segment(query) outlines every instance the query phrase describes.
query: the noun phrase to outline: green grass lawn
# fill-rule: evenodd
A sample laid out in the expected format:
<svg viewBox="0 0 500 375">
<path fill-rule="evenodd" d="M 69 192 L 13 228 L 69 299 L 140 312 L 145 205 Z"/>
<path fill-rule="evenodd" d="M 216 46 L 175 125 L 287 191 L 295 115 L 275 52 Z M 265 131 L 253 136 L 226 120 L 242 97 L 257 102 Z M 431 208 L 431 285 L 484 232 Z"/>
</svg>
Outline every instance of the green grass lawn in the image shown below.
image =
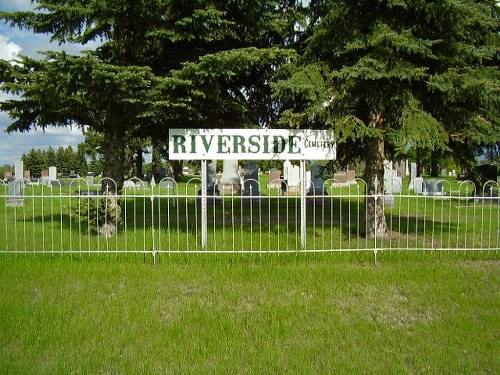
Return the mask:
<svg viewBox="0 0 500 375">
<path fill-rule="evenodd" d="M 338 374 L 368 373 L 373 374 L 435 373 L 446 374 L 492 374 L 500 372 L 500 254 L 496 252 L 439 253 L 435 252 L 381 253 L 375 265 L 371 254 L 226 255 L 161 255 L 156 266 L 140 255 L 43 256 L 0 255 L 0 374 L 6 374 Z"/>
</svg>

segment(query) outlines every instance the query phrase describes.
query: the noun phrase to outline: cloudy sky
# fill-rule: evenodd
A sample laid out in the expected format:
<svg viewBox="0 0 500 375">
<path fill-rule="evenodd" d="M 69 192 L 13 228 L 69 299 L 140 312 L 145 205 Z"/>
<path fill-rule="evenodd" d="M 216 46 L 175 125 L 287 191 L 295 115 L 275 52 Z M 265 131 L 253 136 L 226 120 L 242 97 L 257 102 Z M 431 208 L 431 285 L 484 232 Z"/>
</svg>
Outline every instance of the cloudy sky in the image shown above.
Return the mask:
<svg viewBox="0 0 500 375">
<path fill-rule="evenodd" d="M 70 145 L 74 147 L 83 140 L 83 137 L 78 129 L 63 128 L 50 128 L 46 129 L 45 133 L 41 131 L 32 131 L 28 133 L 17 133 L 7 134 L 4 129 L 12 122 L 7 113 L 0 111 L 0 165 L 6 164 L 14 165 L 16 160 L 19 160 L 23 153 L 27 153 L 31 148 L 40 149 L 45 149 L 51 146 L 56 147 L 63 146 L 65 147 Z M 69 52 L 77 54 L 79 50 L 79 46 L 69 45 L 60 46 L 56 43 L 50 43 L 48 36 L 44 35 L 34 34 L 29 31 L 12 28 L 2 22 L 0 25 L 0 59 L 12 59 L 19 55 L 36 56 L 38 51 L 66 49 Z M 0 10 L 4 11 L 27 10 L 32 9 L 31 0 L 0 0 Z M 0 92 L 0 100 L 6 99 L 6 95 Z M 88 45 L 84 49 L 91 49 L 92 47 Z"/>
</svg>

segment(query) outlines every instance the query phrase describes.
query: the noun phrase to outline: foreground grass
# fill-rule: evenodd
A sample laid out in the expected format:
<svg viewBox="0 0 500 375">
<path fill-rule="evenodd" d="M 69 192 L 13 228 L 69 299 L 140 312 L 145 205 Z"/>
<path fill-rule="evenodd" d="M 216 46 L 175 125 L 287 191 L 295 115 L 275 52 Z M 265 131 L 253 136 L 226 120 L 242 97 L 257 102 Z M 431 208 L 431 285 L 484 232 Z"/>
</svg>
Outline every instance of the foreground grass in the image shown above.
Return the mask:
<svg viewBox="0 0 500 375">
<path fill-rule="evenodd" d="M 334 373 L 500 373 L 500 256 L 498 252 L 460 254 L 419 252 L 410 253 L 381 253 L 375 265 L 372 254 L 280 255 L 251 256 L 219 255 L 162 256 L 155 266 L 141 256 L 85 256 L 65 257 L 6 255 L 0 257 L 0 374 L 126 374 L 205 373 L 270 374 L 293 373 L 303 374 Z"/>
</svg>

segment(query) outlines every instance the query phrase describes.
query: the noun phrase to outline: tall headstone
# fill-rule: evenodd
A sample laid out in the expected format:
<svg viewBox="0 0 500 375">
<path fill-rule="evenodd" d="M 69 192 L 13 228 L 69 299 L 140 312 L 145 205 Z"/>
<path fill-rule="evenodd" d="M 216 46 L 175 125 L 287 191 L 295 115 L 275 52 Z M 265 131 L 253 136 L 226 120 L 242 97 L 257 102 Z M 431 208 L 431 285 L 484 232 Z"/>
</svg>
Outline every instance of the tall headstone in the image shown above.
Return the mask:
<svg viewBox="0 0 500 375">
<path fill-rule="evenodd" d="M 87 182 L 88 186 L 93 186 L 94 184 L 94 173 L 92 172 L 88 172 L 87 175 Z"/>
<path fill-rule="evenodd" d="M 409 189 L 411 190 L 415 190 L 415 180 L 417 172 L 417 164 L 412 162 L 410 165 L 410 178 Z"/>
<path fill-rule="evenodd" d="M 207 169 L 206 177 L 207 179 L 207 195 L 212 196 L 219 195 L 219 190 L 217 184 L 217 174 L 216 167 L 217 163 L 215 160 L 211 160 L 213 161 L 208 162 L 206 167 Z"/>
<path fill-rule="evenodd" d="M 243 196 L 258 196 L 260 195 L 258 179 L 258 167 L 256 163 L 251 161 L 245 163 L 244 170 L 244 177 Z"/>
<path fill-rule="evenodd" d="M 355 178 L 356 180 L 356 174 L 355 170 L 348 170 L 350 169 L 346 170 L 346 183 L 350 184 L 354 184 L 356 183 Z"/>
<path fill-rule="evenodd" d="M 281 176 L 282 172 L 281 171 L 275 168 L 272 168 L 269 172 L 269 181 L 268 188 L 281 188 L 281 186 L 282 180 L 281 182 L 282 174 Z"/>
<path fill-rule="evenodd" d="M 424 192 L 425 188 L 425 186 L 424 181 L 422 177 L 415 177 L 413 185 L 414 191 L 417 194 L 421 194 Z"/>
<path fill-rule="evenodd" d="M 309 195 L 310 194 L 319 195 L 323 195 L 324 193 L 324 182 L 325 182 L 322 176 L 322 169 L 320 165 L 316 164 L 312 164 L 310 172 L 312 185 L 310 185 Z"/>
<path fill-rule="evenodd" d="M 15 166 L 14 177 L 16 180 L 25 178 L 24 177 L 24 164 L 22 160 L 18 160 L 20 161 L 16 161 Z"/>
<path fill-rule="evenodd" d="M 288 180 L 289 176 L 289 172 L 292 167 L 292 163 L 288 160 L 286 160 L 283 164 L 283 178 L 286 182 Z"/>
<path fill-rule="evenodd" d="M 49 177 L 48 175 L 49 180 L 57 180 L 57 168 L 58 167 L 53 166 L 49 167 Z"/>
<path fill-rule="evenodd" d="M 287 185 L 288 189 L 287 190 L 288 193 L 293 195 L 296 194 L 300 194 L 300 170 L 299 166 L 294 166 L 292 165 L 288 170 L 288 174 Z"/>
<path fill-rule="evenodd" d="M 22 181 L 21 179 L 16 179 L 8 182 L 8 193 L 9 197 L 6 202 L 7 207 L 8 206 L 23 206 L 24 204 L 24 200 L 21 193 Z"/>
<path fill-rule="evenodd" d="M 236 195 L 240 194 L 241 189 L 241 185 L 239 172 L 238 167 L 238 160 L 224 160 L 223 167 L 223 174 L 220 182 L 219 189 L 222 194 L 229 195 Z"/>
<path fill-rule="evenodd" d="M 393 175 L 393 163 L 390 161 L 385 160 L 384 163 L 384 203 L 386 207 L 393 207 L 394 205 L 394 201 L 392 181 Z"/>
<path fill-rule="evenodd" d="M 392 162 L 384 162 L 384 193 L 388 195 L 397 194 L 401 193 L 402 189 L 402 177 L 398 176 L 398 171 L 391 168 L 393 164 Z"/>
</svg>

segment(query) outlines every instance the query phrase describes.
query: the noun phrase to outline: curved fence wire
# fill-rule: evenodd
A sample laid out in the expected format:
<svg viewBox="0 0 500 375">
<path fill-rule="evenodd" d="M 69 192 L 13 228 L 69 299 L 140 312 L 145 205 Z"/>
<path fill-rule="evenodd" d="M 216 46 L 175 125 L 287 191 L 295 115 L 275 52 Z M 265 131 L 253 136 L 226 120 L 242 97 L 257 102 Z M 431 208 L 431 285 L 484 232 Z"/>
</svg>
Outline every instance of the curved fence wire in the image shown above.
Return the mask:
<svg viewBox="0 0 500 375">
<path fill-rule="evenodd" d="M 147 182 L 135 178 L 125 182 L 121 195 L 115 194 L 117 184 L 109 178 L 91 186 L 83 179 L 46 181 L 36 185 L 27 180 L 0 182 L 0 232 L 3 236 L 0 253 L 98 253 L 102 252 L 161 253 L 237 252 L 241 253 L 424 250 L 500 250 L 500 200 L 498 184 L 491 181 L 478 189 L 469 181 L 453 184 L 447 180 L 437 180 L 411 191 L 399 181 L 393 181 L 393 193 L 366 194 L 366 182 L 360 179 L 345 184 L 331 178 L 318 187 L 310 181 L 291 187 L 284 179 L 262 183 L 256 180 L 242 181 L 241 190 L 237 187 L 210 186 L 206 195 L 201 192 L 201 179 L 193 178 L 181 185 L 169 177 L 157 182 Z M 387 230 L 383 236 L 370 236 L 367 232 L 368 222 L 373 219 L 364 203 L 369 198 L 382 199 Z M 204 227 L 206 231 L 206 239 L 201 235 Z"/>
</svg>

